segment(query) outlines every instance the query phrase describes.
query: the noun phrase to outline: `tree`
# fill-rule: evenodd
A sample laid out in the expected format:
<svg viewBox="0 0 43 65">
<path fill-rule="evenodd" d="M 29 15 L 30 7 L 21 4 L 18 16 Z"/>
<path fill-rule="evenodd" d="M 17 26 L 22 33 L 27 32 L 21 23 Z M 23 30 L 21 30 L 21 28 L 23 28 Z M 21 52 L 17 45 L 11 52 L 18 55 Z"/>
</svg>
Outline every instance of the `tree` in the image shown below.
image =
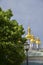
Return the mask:
<svg viewBox="0 0 43 65">
<path fill-rule="evenodd" d="M 24 48 L 24 44 L 26 41 L 25 37 L 21 36 L 24 34 L 24 30 L 23 26 L 18 24 L 16 20 L 11 20 L 11 18 L 13 15 L 11 10 L 9 8 L 7 11 L 3 11 L 0 7 L 0 65 L 20 65 L 23 60 L 25 59 Z"/>
</svg>

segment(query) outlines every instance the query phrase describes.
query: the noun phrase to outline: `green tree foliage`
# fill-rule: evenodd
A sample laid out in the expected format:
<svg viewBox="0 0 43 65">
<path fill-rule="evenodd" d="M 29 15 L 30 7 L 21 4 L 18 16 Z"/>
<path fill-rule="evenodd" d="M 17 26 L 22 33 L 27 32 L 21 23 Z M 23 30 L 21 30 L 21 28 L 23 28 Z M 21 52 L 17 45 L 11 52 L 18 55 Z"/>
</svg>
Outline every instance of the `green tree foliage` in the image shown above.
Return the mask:
<svg viewBox="0 0 43 65">
<path fill-rule="evenodd" d="M 26 41 L 26 40 L 22 35 L 24 34 L 24 30 L 23 26 L 18 24 L 16 20 L 11 20 L 11 18 L 13 15 L 11 10 L 9 8 L 7 11 L 3 11 L 0 7 L 0 65 L 20 65 L 22 61 L 23 61 L 25 57 L 24 50 L 24 44 Z"/>
</svg>

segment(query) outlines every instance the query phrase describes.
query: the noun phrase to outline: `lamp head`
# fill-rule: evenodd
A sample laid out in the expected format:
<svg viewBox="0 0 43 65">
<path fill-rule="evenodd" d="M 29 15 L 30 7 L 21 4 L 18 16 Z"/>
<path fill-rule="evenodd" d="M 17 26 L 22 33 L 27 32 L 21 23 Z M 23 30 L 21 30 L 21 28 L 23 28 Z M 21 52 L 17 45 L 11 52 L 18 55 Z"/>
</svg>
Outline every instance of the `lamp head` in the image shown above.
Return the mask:
<svg viewBox="0 0 43 65">
<path fill-rule="evenodd" d="M 24 48 L 27 52 L 29 50 L 29 46 L 30 46 L 27 41 L 24 45 Z"/>
</svg>

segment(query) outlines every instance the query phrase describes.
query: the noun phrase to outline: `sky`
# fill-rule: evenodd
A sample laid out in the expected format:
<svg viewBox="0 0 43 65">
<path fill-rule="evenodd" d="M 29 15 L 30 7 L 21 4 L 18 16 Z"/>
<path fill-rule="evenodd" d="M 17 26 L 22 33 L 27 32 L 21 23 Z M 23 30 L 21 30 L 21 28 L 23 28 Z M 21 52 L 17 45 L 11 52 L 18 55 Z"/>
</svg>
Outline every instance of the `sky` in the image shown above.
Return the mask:
<svg viewBox="0 0 43 65">
<path fill-rule="evenodd" d="M 27 30 L 28 26 L 31 28 L 31 32 L 35 37 L 39 37 L 41 41 L 41 47 L 43 47 L 43 0 L 0 0 L 0 8 L 1 6 L 3 10 L 11 9 L 13 13 L 13 15 L 12 19 L 18 20 L 17 21 L 18 23 L 23 25 L 24 29 L 26 33 L 24 34 L 27 34 Z"/>
</svg>

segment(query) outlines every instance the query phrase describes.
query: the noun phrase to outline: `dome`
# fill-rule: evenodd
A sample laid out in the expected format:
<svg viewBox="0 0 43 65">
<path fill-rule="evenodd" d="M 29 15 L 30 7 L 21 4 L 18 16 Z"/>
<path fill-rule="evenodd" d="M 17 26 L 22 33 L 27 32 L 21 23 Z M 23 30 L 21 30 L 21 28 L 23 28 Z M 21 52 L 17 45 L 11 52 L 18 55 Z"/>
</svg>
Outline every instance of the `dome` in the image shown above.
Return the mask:
<svg viewBox="0 0 43 65">
<path fill-rule="evenodd" d="M 35 42 L 35 38 L 34 35 L 31 35 L 31 37 L 30 42 L 33 43 Z"/>
<path fill-rule="evenodd" d="M 36 44 L 40 44 L 40 40 L 37 36 L 36 40 Z"/>
<path fill-rule="evenodd" d="M 31 34 L 27 34 L 25 37 L 27 37 L 25 38 L 30 40 L 31 38 Z"/>
</svg>

